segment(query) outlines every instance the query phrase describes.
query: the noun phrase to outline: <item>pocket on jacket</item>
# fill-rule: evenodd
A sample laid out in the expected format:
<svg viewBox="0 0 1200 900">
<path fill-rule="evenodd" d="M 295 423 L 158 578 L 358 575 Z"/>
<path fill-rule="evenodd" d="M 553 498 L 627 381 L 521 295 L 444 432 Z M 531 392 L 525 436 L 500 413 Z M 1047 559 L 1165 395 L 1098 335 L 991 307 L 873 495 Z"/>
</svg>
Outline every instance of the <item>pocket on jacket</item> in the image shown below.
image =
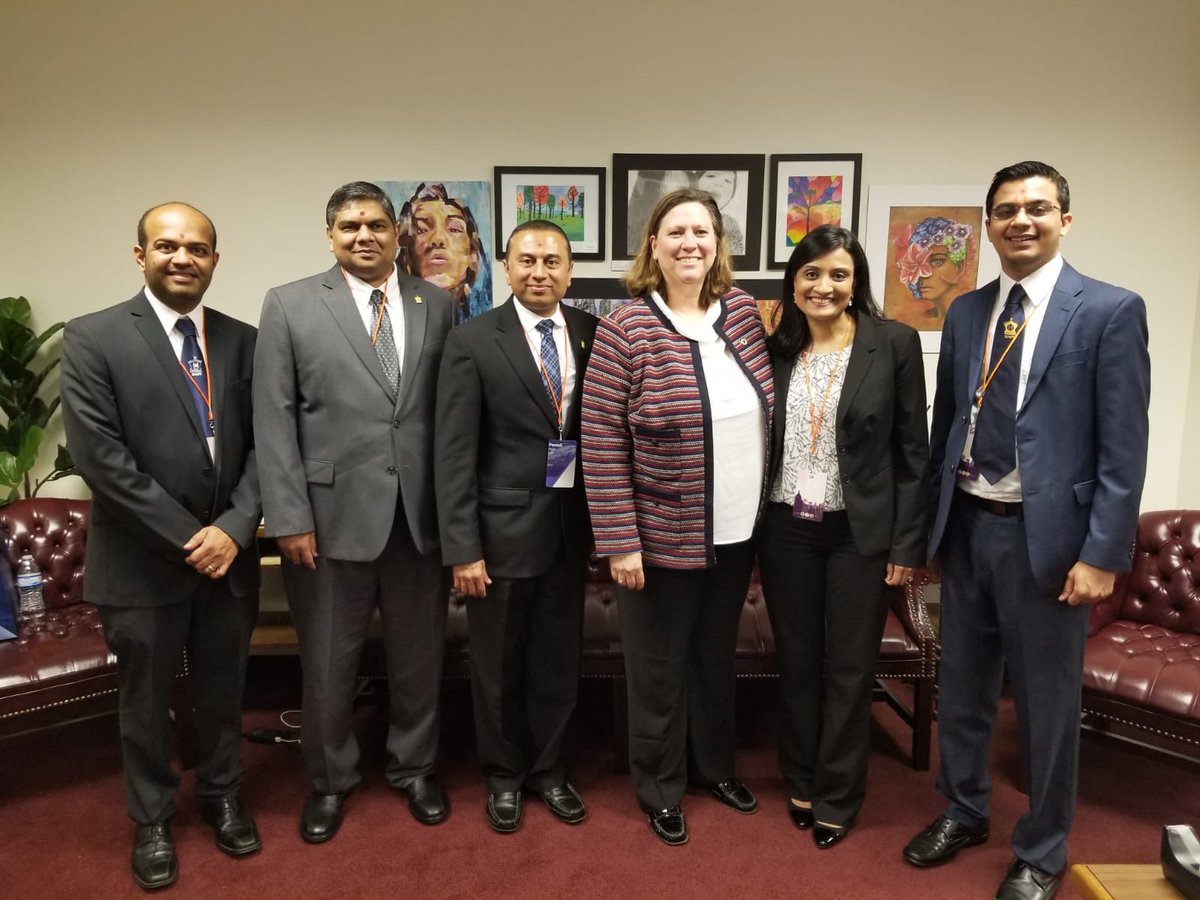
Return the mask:
<svg viewBox="0 0 1200 900">
<path fill-rule="evenodd" d="M 333 484 L 335 468 L 333 462 L 325 460 L 305 458 L 302 462 L 307 482 L 315 484 Z"/>
<path fill-rule="evenodd" d="M 529 489 L 490 487 L 480 486 L 479 491 L 479 505 L 484 505 L 508 507 L 525 507 L 531 502 L 531 493 Z"/>
<path fill-rule="evenodd" d="M 1076 501 L 1081 505 L 1089 504 L 1092 500 L 1096 489 L 1097 481 L 1094 480 L 1078 483 L 1073 486 Z"/>
<path fill-rule="evenodd" d="M 635 480 L 645 483 L 668 482 L 675 482 L 681 477 L 683 449 L 680 428 L 655 428 L 633 425 L 634 442 L 633 463 Z"/>
<path fill-rule="evenodd" d="M 1085 363 L 1088 357 L 1088 348 L 1082 348 L 1075 350 L 1067 351 L 1053 356 L 1048 365 L 1048 369 L 1060 368 L 1079 365 Z"/>
</svg>

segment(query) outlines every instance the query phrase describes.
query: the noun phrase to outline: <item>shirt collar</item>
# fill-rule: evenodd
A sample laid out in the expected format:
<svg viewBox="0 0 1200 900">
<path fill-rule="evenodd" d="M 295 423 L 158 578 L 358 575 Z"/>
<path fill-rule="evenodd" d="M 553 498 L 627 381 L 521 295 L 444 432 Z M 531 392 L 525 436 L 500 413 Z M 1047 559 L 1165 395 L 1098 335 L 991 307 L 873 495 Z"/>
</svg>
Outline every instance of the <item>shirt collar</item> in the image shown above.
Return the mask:
<svg viewBox="0 0 1200 900">
<path fill-rule="evenodd" d="M 1024 289 L 1032 305 L 1036 308 L 1048 300 L 1060 276 L 1064 263 L 1061 253 L 1056 256 L 1019 282 Z M 1016 281 L 1002 271 L 999 280 L 999 296 L 1002 302 L 1008 295 Z"/>
<path fill-rule="evenodd" d="M 377 288 L 348 272 L 343 267 L 342 272 L 352 296 L 357 303 L 364 306 L 369 304 L 371 295 Z M 392 270 L 382 288 L 387 298 L 387 302 L 390 307 L 400 301 L 397 271 L 394 264 Z"/>
<path fill-rule="evenodd" d="M 174 330 L 177 321 L 184 316 L 156 297 L 147 284 L 143 291 L 145 296 L 168 336 Z M 201 301 L 187 315 L 196 326 L 197 330 L 200 334 L 204 334 L 204 309 Z"/>
<path fill-rule="evenodd" d="M 562 302 L 557 305 L 553 314 L 549 316 L 545 316 L 535 313 L 527 308 L 514 294 L 512 299 L 519 319 L 523 329 L 527 332 L 532 332 L 542 320 L 549 318 L 554 322 L 556 327 L 565 327 L 565 320 L 562 310 Z"/>
</svg>

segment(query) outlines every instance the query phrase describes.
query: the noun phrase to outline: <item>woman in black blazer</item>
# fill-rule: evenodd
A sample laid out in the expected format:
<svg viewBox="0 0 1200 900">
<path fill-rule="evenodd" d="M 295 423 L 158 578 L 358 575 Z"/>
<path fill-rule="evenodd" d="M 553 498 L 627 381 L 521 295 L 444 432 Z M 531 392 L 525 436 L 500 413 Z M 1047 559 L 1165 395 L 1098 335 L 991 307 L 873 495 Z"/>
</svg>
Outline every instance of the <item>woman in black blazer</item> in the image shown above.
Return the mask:
<svg viewBox="0 0 1200 900">
<path fill-rule="evenodd" d="M 886 616 L 885 585 L 902 585 L 925 560 L 928 439 L 924 377 L 919 337 L 911 327 L 884 319 L 871 294 L 866 256 L 852 232 L 824 225 L 809 233 L 795 248 L 787 266 L 773 333 L 767 342 L 773 356 L 776 398 L 768 508 L 760 530 L 758 552 L 763 588 L 780 657 L 785 711 L 780 742 L 780 769 L 791 790 L 789 812 L 796 827 L 812 830 L 817 847 L 828 848 L 845 838 L 864 800 L 874 668 Z"/>
</svg>

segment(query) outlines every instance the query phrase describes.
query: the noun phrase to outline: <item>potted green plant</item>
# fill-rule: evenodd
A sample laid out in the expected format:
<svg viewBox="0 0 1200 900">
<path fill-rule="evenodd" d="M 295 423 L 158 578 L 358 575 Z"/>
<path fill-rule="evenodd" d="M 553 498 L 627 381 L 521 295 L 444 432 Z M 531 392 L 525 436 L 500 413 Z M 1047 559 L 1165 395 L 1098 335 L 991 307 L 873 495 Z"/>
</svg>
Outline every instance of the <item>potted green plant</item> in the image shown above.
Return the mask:
<svg viewBox="0 0 1200 900">
<path fill-rule="evenodd" d="M 48 402 L 41 396 L 45 381 L 61 360 L 61 348 L 56 344 L 47 344 L 65 325 L 61 322 L 55 323 L 38 335 L 30 325 L 31 306 L 25 297 L 0 297 L 0 408 L 7 420 L 0 429 L 0 503 L 8 503 L 21 497 L 33 497 L 45 483 L 78 473 L 64 444 L 59 444 L 52 471 L 35 482 L 30 474 L 36 463 L 47 426 L 58 409 L 60 400 L 56 395 Z"/>
</svg>

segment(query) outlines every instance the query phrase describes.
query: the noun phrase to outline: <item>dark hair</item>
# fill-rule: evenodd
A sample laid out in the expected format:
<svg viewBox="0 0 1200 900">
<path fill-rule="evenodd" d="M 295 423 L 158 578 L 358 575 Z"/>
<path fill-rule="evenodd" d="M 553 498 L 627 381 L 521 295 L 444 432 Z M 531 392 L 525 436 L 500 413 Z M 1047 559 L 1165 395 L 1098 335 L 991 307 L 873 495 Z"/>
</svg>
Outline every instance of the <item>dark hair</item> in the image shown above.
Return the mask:
<svg viewBox="0 0 1200 900">
<path fill-rule="evenodd" d="M 985 205 L 987 216 L 991 215 L 994 197 L 1000 187 L 1005 183 L 1036 177 L 1042 177 L 1055 182 L 1061 214 L 1069 213 L 1070 205 L 1070 194 L 1068 182 L 1055 168 L 1043 162 L 1030 160 L 1014 164 L 1000 169 L 995 175 L 987 192 Z"/>
<path fill-rule="evenodd" d="M 326 223 L 328 228 L 332 228 L 338 211 L 351 202 L 358 200 L 374 201 L 380 203 L 391 223 L 395 225 L 396 215 L 392 201 L 382 189 L 373 183 L 362 181 L 356 181 L 341 186 L 331 195 L 326 208 Z"/>
<path fill-rule="evenodd" d="M 700 303 L 706 308 L 726 293 L 733 286 L 733 272 L 721 214 L 712 195 L 705 191 L 685 188 L 666 194 L 657 202 L 646 224 L 637 253 L 630 269 L 621 280 L 633 297 L 647 296 L 653 290 L 664 292 L 665 284 L 661 270 L 651 253 L 650 238 L 656 235 L 663 219 L 676 206 L 693 202 L 703 204 L 710 215 L 716 240 L 716 255 L 712 266 L 706 275 L 700 294 Z"/>
<path fill-rule="evenodd" d="M 192 210 L 204 218 L 208 224 L 212 235 L 212 249 L 215 253 L 217 246 L 217 236 L 215 226 L 210 218 L 200 210 L 190 204 L 179 201 L 168 201 L 149 208 L 140 217 L 137 226 L 137 245 L 145 250 L 147 238 L 145 225 L 149 216 L 156 211 L 168 206 L 181 206 Z"/>
<path fill-rule="evenodd" d="M 507 258 L 512 241 L 515 236 L 525 231 L 550 231 L 557 232 L 563 239 L 566 249 L 568 263 L 573 265 L 573 258 L 570 240 L 563 229 L 558 225 L 548 220 L 540 219 L 532 219 L 519 224 L 512 230 L 505 244 L 504 257 Z"/>
<path fill-rule="evenodd" d="M 775 329 L 768 339 L 768 346 L 773 356 L 792 359 L 811 344 L 812 336 L 806 318 L 794 302 L 796 276 L 803 266 L 836 250 L 843 249 L 850 255 L 854 266 L 851 303 L 846 312 L 855 318 L 862 313 L 875 320 L 885 319 L 871 292 L 868 262 L 864 250 L 852 232 L 844 228 L 828 225 L 811 230 L 794 249 L 788 261 L 783 277 L 779 301 L 774 315 Z"/>
</svg>

